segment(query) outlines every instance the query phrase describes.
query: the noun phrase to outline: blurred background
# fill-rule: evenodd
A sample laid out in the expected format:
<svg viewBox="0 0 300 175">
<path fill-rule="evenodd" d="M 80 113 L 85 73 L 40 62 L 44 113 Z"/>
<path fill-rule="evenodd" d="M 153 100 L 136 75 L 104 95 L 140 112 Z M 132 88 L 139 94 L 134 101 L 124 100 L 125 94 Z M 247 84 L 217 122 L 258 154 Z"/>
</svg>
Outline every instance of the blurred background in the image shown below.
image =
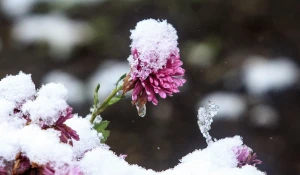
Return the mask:
<svg viewBox="0 0 300 175">
<path fill-rule="evenodd" d="M 89 113 L 94 89 L 97 83 L 101 83 L 100 96 L 102 100 L 111 92 L 118 77 L 130 70 L 126 59 L 130 53 L 130 31 L 138 21 L 149 18 L 166 19 L 178 30 L 179 46 L 186 73 L 187 82 L 179 94 L 165 100 L 160 100 L 158 106 L 147 104 L 147 115 L 143 118 L 138 116 L 135 107 L 131 106 L 130 97 L 111 107 L 102 114 L 102 118 L 111 121 L 108 129 L 112 131 L 107 143 L 116 154 L 128 154 L 126 161 L 156 170 L 162 170 L 175 166 L 181 157 L 194 150 L 207 147 L 197 125 L 197 111 L 199 107 L 207 104 L 209 100 L 219 105 L 221 109 L 212 126 L 211 135 L 218 139 L 239 135 L 243 137 L 245 143 L 252 148 L 263 162 L 258 168 L 272 175 L 300 174 L 300 91 L 299 74 L 300 52 L 300 0 L 222 0 L 77 0 L 0 0 L 0 76 L 4 78 L 8 74 L 16 74 L 21 70 L 32 75 L 37 87 L 46 82 L 61 82 L 69 89 L 69 104 L 74 108 L 74 112 L 84 116 Z"/>
</svg>

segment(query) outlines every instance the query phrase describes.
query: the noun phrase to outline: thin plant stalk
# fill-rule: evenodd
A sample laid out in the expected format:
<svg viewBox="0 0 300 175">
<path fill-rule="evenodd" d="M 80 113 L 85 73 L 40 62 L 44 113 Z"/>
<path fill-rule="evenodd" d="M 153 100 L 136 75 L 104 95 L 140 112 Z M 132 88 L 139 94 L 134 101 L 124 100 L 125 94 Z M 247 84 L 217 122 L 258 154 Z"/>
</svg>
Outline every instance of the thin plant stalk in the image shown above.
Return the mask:
<svg viewBox="0 0 300 175">
<path fill-rule="evenodd" d="M 113 97 L 115 97 L 119 90 L 120 91 L 123 87 L 124 86 L 119 86 L 115 88 L 114 88 L 110 95 L 106 98 L 100 106 L 99 108 L 95 109 L 93 113 L 92 114 L 90 121 L 92 123 L 93 123 L 96 117 L 97 116 L 101 113 L 109 106 L 108 103 Z"/>
</svg>

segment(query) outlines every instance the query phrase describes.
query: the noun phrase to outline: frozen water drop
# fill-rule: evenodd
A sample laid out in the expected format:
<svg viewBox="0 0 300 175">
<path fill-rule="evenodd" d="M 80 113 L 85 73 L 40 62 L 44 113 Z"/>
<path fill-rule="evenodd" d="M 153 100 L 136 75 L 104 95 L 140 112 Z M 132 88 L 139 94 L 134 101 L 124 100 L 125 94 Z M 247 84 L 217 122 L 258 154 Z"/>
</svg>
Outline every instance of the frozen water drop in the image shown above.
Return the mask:
<svg viewBox="0 0 300 175">
<path fill-rule="evenodd" d="M 200 108 L 198 112 L 198 124 L 201 132 L 206 139 L 207 144 L 209 144 L 213 142 L 213 140 L 209 133 L 210 128 L 211 130 L 211 125 L 213 121 L 213 118 L 216 114 L 217 115 L 219 108 L 219 106 L 218 106 L 213 103 L 209 101 L 209 102 L 208 106 L 204 108 Z"/>
<path fill-rule="evenodd" d="M 146 114 L 146 106 L 144 103 L 140 108 L 139 105 L 136 105 L 136 106 L 138 112 L 138 114 L 140 117 L 144 117 Z"/>
<path fill-rule="evenodd" d="M 116 96 L 122 96 L 122 92 L 123 93 L 120 89 L 116 94 Z"/>
</svg>

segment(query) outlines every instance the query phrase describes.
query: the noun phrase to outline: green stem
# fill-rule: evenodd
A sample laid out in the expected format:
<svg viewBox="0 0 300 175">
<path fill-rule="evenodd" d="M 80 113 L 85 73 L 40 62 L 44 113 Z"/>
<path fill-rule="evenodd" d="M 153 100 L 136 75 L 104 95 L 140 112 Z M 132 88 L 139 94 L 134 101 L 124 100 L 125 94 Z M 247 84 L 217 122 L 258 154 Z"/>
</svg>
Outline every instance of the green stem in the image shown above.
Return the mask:
<svg viewBox="0 0 300 175">
<path fill-rule="evenodd" d="M 108 108 L 108 103 L 117 93 L 119 91 L 124 87 L 122 86 L 118 86 L 120 87 L 116 87 L 111 93 L 103 102 L 100 106 L 99 108 L 95 109 L 93 113 L 92 114 L 92 118 L 91 116 L 90 122 L 93 123 L 96 117 L 97 116 L 101 113 L 106 109 L 107 106 Z"/>
</svg>

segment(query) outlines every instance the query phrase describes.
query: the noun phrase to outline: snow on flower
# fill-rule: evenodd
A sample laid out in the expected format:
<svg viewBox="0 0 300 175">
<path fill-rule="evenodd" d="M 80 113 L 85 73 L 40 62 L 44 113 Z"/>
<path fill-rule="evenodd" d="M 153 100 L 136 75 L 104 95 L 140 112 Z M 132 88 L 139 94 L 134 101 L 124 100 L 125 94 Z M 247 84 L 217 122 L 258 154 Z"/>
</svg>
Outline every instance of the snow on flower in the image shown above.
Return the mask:
<svg viewBox="0 0 300 175">
<path fill-rule="evenodd" d="M 70 119 L 66 121 L 66 125 L 73 129 L 77 131 L 78 135 L 80 135 L 80 140 L 73 141 L 73 154 L 74 158 L 81 158 L 87 150 L 91 150 L 94 148 L 101 146 L 100 139 L 96 130 L 92 129 L 92 125 L 90 123 L 88 119 L 82 118 L 77 115 L 74 115 L 73 118 Z"/>
<path fill-rule="evenodd" d="M 35 96 L 35 86 L 31 79 L 31 75 L 20 72 L 19 74 L 15 76 L 9 75 L 5 78 L 3 78 L 0 82 L 0 99 L 4 99 L 14 103 L 15 105 L 19 105 L 25 101 Z"/>
<path fill-rule="evenodd" d="M 44 164 L 50 161 L 54 160 L 60 163 L 71 161 L 72 157 L 72 150 L 70 146 L 66 144 L 60 142 L 60 137 L 59 139 L 60 132 L 53 129 L 42 130 L 39 126 L 33 125 L 28 125 L 23 128 L 20 132 L 21 137 L 19 138 L 21 151 L 33 162 L 40 164 Z"/>
<path fill-rule="evenodd" d="M 236 136 L 237 137 L 223 139 L 213 143 L 207 148 L 202 150 L 196 150 L 182 158 L 179 164 L 173 168 L 160 172 L 156 172 L 150 169 L 148 170 L 143 168 L 136 165 L 129 165 L 125 160 L 121 159 L 111 151 L 99 148 L 93 150 L 87 153 L 80 162 L 80 166 L 85 174 L 94 175 L 104 174 L 115 175 L 175 175 L 195 174 L 212 175 L 222 175 L 226 174 L 243 175 L 265 175 L 263 172 L 259 171 L 256 167 L 252 166 L 242 166 L 241 168 L 237 167 L 238 161 L 235 154 L 232 150 L 234 148 L 242 145 L 242 141 L 240 137 Z"/>
<path fill-rule="evenodd" d="M 19 152 L 20 148 L 18 139 L 19 135 L 20 134 L 18 129 L 14 128 L 16 127 L 11 124 L 6 122 L 2 122 L 1 120 L 0 127 L 0 150 L 0 165 L 1 167 L 1 162 L 5 160 L 6 161 L 10 161 L 14 160 L 15 157 L 18 152 Z"/>
<path fill-rule="evenodd" d="M 81 105 L 84 103 L 85 99 L 85 89 L 84 84 L 81 80 L 74 76 L 68 73 L 61 70 L 54 70 L 52 71 L 47 73 L 42 79 L 42 83 L 49 83 L 53 82 L 56 83 L 60 83 L 64 85 L 68 91 L 68 97 L 67 102 L 71 104 L 77 105 Z"/>
<path fill-rule="evenodd" d="M 132 40 L 131 49 L 132 54 L 129 58 L 129 62 L 132 69 L 133 69 L 131 73 L 132 78 L 139 77 L 142 79 L 146 79 L 151 73 L 156 72 L 161 69 L 167 64 L 167 60 L 171 57 L 179 57 L 179 50 L 177 46 L 178 45 L 177 41 L 178 37 L 176 31 L 172 25 L 167 23 L 167 21 L 158 21 L 153 19 L 149 19 L 138 22 L 135 29 L 131 30 L 131 34 L 130 39 Z"/>
<path fill-rule="evenodd" d="M 0 100 L 0 122 L 8 122 L 12 119 L 11 118 L 10 116 L 14 114 L 14 111 L 15 107 L 14 103 L 11 102 L 7 100 L 1 99 Z"/>
<path fill-rule="evenodd" d="M 35 87 L 31 79 L 30 75 L 21 72 L 15 76 L 8 76 L 0 81 L 0 91 L 1 95 L 0 102 L 1 106 L 0 111 L 0 162 L 10 162 L 14 160 L 12 171 L 16 174 L 21 174 L 32 170 L 34 167 L 42 165 L 55 160 L 58 165 L 67 163 L 72 161 L 73 157 L 73 151 L 71 146 L 64 143 L 80 139 L 75 130 L 63 123 L 73 117 L 72 110 L 65 101 L 67 98 L 67 90 L 60 84 L 51 83 L 42 87 L 37 93 Z M 64 141 L 61 137 L 67 138 Z M 7 168 L 7 163 L 5 163 Z"/>
<path fill-rule="evenodd" d="M 253 150 L 248 147 L 244 145 L 241 146 L 240 146 L 233 148 L 233 150 L 237 157 L 238 163 L 237 167 L 241 167 L 248 164 L 249 165 L 254 165 L 254 166 L 258 164 L 261 164 L 261 161 L 255 158 L 257 157 L 255 153 L 253 155 L 252 151 Z"/>
<path fill-rule="evenodd" d="M 43 175 L 84 175 L 80 168 L 79 169 L 78 165 L 70 165 L 66 164 L 58 167 L 54 164 L 49 163 L 41 170 Z M 55 171 L 58 170 L 60 171 Z"/>
<path fill-rule="evenodd" d="M 195 151 L 182 158 L 179 164 L 173 168 L 160 172 L 146 169 L 137 165 L 130 165 L 124 159 L 125 156 L 118 156 L 106 146 L 100 143 L 100 139 L 97 132 L 92 128 L 92 124 L 88 120 L 77 115 L 72 114 L 72 108 L 66 105 L 67 91 L 62 85 L 53 83 L 43 86 L 38 92 L 33 88 L 27 88 L 34 86 L 30 77 L 23 72 L 16 76 L 9 76 L 1 80 L 0 82 L 4 87 L 8 85 L 19 87 L 24 86 L 27 90 L 11 87 L 12 91 L 3 91 L 3 96 L 0 100 L 0 117 L 0 173 L 5 175 L 9 174 L 66 175 L 97 175 L 101 174 L 118 175 L 156 175 L 154 174 L 171 175 L 195 174 L 214 175 L 232 174 L 239 175 L 264 175 L 256 167 L 252 166 L 259 163 L 255 158 L 254 154 L 250 156 L 249 149 L 244 149 L 241 138 L 237 136 L 232 138 L 228 138 L 213 142 L 205 149 Z M 26 121 L 23 125 L 15 124 L 13 118 L 19 118 Z M 26 80 L 17 82 L 22 75 Z M 61 137 L 69 136 L 66 143 Z M 10 93 L 17 94 L 14 98 Z M 23 102 L 15 105 L 19 101 Z M 73 144 L 69 144 L 71 139 Z"/>
<path fill-rule="evenodd" d="M 61 115 L 65 116 L 66 114 L 66 110 L 68 106 L 65 100 L 66 100 L 66 89 L 60 84 L 56 84 L 52 83 L 54 84 L 49 84 L 42 87 L 37 94 L 37 98 L 33 100 L 29 100 L 25 103 L 23 105 L 21 109 L 24 114 L 26 115 L 30 115 L 31 122 L 33 122 L 37 123 L 41 125 L 52 125 L 59 119 Z M 50 90 L 52 89 L 53 91 Z"/>
<path fill-rule="evenodd" d="M 186 82 L 183 78 L 185 70 L 181 67 L 183 63 L 180 59 L 179 50 L 177 40 L 178 38 L 177 33 L 173 26 L 165 21 L 159 21 L 152 19 L 148 19 L 137 23 L 136 28 L 131 31 L 130 39 L 132 40 L 131 49 L 132 54 L 128 59 L 131 69 L 130 73 L 127 76 L 124 81 L 124 87 L 123 91 L 126 92 L 133 89 L 132 98 L 132 103 L 136 105 L 139 109 L 149 101 L 155 105 L 159 104 L 156 95 L 157 93 L 161 98 L 165 98 L 179 92 L 178 88 Z"/>
<path fill-rule="evenodd" d="M 37 93 L 38 97 L 43 96 L 47 98 L 54 99 L 58 99 L 67 100 L 68 96 L 68 92 L 64 85 L 63 85 L 59 83 L 49 83 L 47 84 L 42 86 Z"/>
<path fill-rule="evenodd" d="M 73 142 L 72 139 L 79 141 L 79 136 L 76 131 L 71 128 L 64 123 L 65 122 L 69 119 L 73 118 L 72 109 L 71 107 L 67 107 L 65 116 L 60 116 L 59 118 L 52 127 L 56 130 L 60 131 L 60 141 L 64 143 L 67 143 L 73 146 Z M 41 128 L 45 129 L 50 128 L 49 126 L 45 125 Z"/>
</svg>

